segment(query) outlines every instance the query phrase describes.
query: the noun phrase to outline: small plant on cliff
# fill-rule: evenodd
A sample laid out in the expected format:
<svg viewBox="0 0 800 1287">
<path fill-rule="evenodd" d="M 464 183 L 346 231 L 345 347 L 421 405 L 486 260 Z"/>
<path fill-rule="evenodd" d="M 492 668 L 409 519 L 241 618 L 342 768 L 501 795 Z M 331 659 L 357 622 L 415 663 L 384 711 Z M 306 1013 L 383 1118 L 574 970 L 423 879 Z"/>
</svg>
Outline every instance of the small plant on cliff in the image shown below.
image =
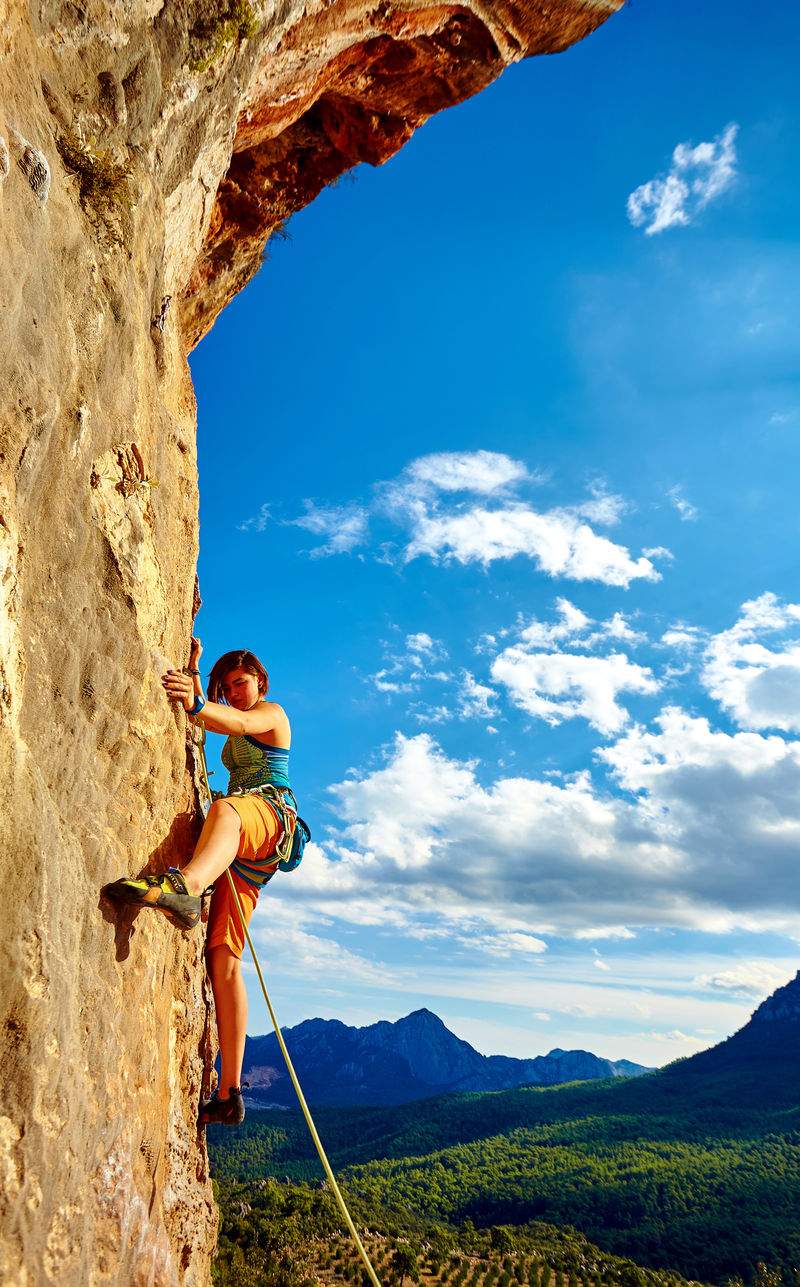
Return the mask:
<svg viewBox="0 0 800 1287">
<path fill-rule="evenodd" d="M 109 243 L 121 247 L 123 240 L 118 221 L 122 208 L 135 209 L 130 189 L 131 175 L 129 166 L 117 163 L 108 151 L 96 147 L 94 139 L 85 139 L 79 127 L 77 132 L 59 136 L 56 141 L 64 165 L 78 176 L 80 200 L 85 210 L 97 218 Z"/>
<path fill-rule="evenodd" d="M 192 59 L 186 65 L 190 72 L 201 73 L 208 69 L 234 40 L 240 42 L 246 39 L 252 39 L 258 29 L 258 20 L 255 12 L 248 0 L 234 0 L 233 8 L 229 16 L 225 17 L 220 16 L 210 32 L 211 47 L 205 55 Z"/>
</svg>

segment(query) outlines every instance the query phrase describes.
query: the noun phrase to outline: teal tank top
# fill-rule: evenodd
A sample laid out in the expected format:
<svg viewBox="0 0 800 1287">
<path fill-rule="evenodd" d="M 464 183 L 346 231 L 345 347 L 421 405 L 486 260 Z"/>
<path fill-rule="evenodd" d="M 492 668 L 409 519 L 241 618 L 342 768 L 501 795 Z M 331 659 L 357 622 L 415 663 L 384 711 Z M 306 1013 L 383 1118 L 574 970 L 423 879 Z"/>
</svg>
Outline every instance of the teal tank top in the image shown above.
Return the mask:
<svg viewBox="0 0 800 1287">
<path fill-rule="evenodd" d="M 248 735 L 232 735 L 226 741 L 221 754 L 222 763 L 229 772 L 228 794 L 240 791 L 247 791 L 270 784 L 280 790 L 290 790 L 289 770 L 289 749 L 269 746 Z"/>
</svg>

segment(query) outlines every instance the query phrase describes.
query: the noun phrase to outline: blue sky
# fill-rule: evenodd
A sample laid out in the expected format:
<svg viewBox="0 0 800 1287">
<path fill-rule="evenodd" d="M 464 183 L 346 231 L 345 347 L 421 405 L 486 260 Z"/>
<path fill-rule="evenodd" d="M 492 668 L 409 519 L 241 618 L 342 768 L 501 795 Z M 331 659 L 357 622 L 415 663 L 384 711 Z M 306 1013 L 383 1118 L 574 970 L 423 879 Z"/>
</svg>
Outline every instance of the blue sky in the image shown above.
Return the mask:
<svg viewBox="0 0 800 1287">
<path fill-rule="evenodd" d="M 361 1025 L 427 1005 L 482 1052 L 533 1055 L 560 1045 L 657 1065 L 722 1039 L 799 966 L 800 592 L 797 582 L 799 192 L 796 173 L 798 9 L 784 2 L 758 23 L 745 3 L 716 6 L 636 1 L 563 56 L 526 60 L 477 98 L 432 120 L 383 168 L 360 168 L 291 220 L 290 233 L 192 356 L 199 417 L 203 662 L 234 646 L 255 649 L 293 723 L 292 777 L 315 840 L 301 869 L 270 883 L 254 922 L 283 1025 L 319 1014 Z M 268 1019 L 253 987 L 250 1031 L 267 1031 Z"/>
</svg>

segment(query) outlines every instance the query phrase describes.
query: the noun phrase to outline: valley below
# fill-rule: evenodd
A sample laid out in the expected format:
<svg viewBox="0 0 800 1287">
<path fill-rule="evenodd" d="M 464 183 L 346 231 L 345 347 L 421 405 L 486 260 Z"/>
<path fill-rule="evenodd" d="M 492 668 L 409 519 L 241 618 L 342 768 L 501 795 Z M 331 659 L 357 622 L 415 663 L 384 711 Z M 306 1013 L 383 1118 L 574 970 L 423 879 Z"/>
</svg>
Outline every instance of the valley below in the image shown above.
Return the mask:
<svg viewBox="0 0 800 1287">
<path fill-rule="evenodd" d="M 693 1057 L 642 1076 L 474 1093 L 454 1093 L 398 1105 L 357 1108 L 320 1105 L 314 1115 L 330 1161 L 360 1224 L 386 1238 L 403 1238 L 427 1256 L 440 1230 L 453 1255 L 469 1262 L 468 1278 L 493 1249 L 517 1257 L 501 1273 L 515 1274 L 520 1255 L 538 1264 L 536 1287 L 542 1287 L 543 1265 L 582 1282 L 639 1282 L 638 1273 L 659 1281 L 741 1282 L 777 1287 L 782 1275 L 791 1283 L 800 1264 L 800 1095 L 800 975 L 761 1004 L 747 1025 L 727 1041 Z M 314 1195 L 322 1183 L 322 1170 L 300 1112 L 295 1109 L 250 1112 L 237 1134 L 208 1130 L 213 1169 L 227 1202 L 254 1202 L 283 1191 Z"/>
</svg>

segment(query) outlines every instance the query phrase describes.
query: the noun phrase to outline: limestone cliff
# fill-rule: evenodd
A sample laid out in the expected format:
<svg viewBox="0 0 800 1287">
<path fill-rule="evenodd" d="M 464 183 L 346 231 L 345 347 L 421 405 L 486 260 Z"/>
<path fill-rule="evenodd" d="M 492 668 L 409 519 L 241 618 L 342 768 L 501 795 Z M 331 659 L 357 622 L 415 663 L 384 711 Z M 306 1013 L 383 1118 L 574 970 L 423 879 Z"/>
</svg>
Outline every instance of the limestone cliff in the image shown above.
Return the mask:
<svg viewBox="0 0 800 1287">
<path fill-rule="evenodd" d="M 182 860 L 197 824 L 193 761 L 182 720 L 167 708 L 156 679 L 166 657 L 183 663 L 196 602 L 197 502 L 194 399 L 185 354 L 257 268 L 266 237 L 337 175 L 361 160 L 377 165 L 392 155 L 430 114 L 483 88 L 514 59 L 563 49 L 601 23 L 622 0 L 466 0 L 459 4 L 395 0 L 229 0 L 230 8 L 196 0 L 0 0 L 0 740 L 3 876 L 0 937 L 4 1034 L 0 1134 L 3 1222 L 0 1280 L 9 1286 L 207 1283 L 216 1227 L 204 1142 L 195 1129 L 197 1103 L 211 1058 L 199 936 L 182 936 L 157 914 L 123 915 L 99 896 L 103 884 L 125 873 Z"/>
</svg>

